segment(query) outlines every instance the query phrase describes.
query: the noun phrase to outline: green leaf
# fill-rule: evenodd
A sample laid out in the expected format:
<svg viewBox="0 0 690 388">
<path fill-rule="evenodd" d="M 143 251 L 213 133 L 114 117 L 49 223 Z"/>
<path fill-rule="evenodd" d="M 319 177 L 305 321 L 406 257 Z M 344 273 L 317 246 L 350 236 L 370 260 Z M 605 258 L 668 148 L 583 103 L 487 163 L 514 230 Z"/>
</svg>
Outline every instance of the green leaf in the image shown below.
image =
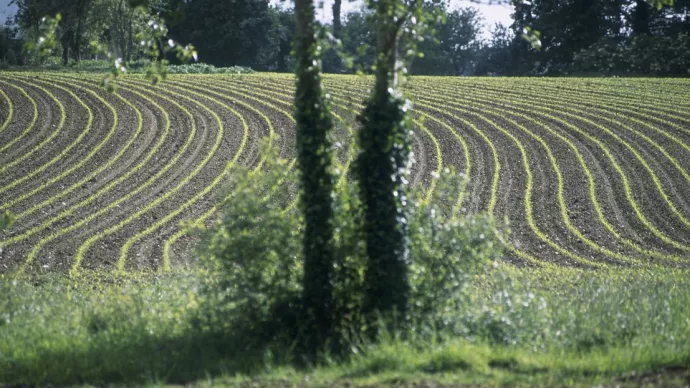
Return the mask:
<svg viewBox="0 0 690 388">
<path fill-rule="evenodd" d="M 6 211 L 2 214 L 0 214 L 0 230 L 2 230 L 8 228 L 14 223 L 15 219 L 13 215 L 7 211 Z"/>
</svg>

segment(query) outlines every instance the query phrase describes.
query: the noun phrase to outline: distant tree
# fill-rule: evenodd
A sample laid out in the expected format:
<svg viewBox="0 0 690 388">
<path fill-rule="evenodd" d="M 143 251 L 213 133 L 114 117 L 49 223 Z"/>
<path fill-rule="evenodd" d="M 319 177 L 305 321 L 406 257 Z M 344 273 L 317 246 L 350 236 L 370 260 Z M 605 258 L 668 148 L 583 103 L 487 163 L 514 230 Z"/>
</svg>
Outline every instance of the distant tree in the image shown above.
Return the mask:
<svg viewBox="0 0 690 388">
<path fill-rule="evenodd" d="M 87 23 L 95 0 L 73 0 L 69 1 L 49 0 L 12 0 L 11 4 L 17 5 L 18 10 L 15 16 L 15 22 L 25 31 L 31 32 L 33 36 L 38 36 L 41 20 L 44 16 L 62 14 L 62 19 L 57 34 L 62 53 L 63 64 L 67 65 L 70 58 L 77 62 L 81 59 L 82 47 L 89 45 L 84 36 L 91 26 Z"/>
<path fill-rule="evenodd" d="M 178 10 L 181 14 L 180 21 L 170 29 L 170 35 L 175 39 L 182 42 L 194 42 L 197 47 L 201 61 L 220 66 L 236 65 L 253 67 L 259 69 L 265 69 L 271 56 L 278 48 L 278 43 L 271 34 L 273 23 L 268 0 L 189 0 Z"/>
<path fill-rule="evenodd" d="M 477 56 L 477 66 L 474 72 L 475 75 L 500 75 L 509 74 L 512 61 L 512 55 L 511 48 L 514 41 L 514 33 L 503 24 L 497 23 L 492 30 L 490 40 L 481 47 Z"/>
<path fill-rule="evenodd" d="M 655 3 L 639 0 L 626 0 L 623 6 L 626 28 L 617 35 L 606 36 L 588 47 L 574 53 L 573 61 L 570 67 L 571 72 L 618 75 L 627 75 L 631 74 L 642 75 L 677 76 L 690 74 L 690 0 L 677 0 L 672 6 L 660 7 L 661 3 Z"/>
<path fill-rule="evenodd" d="M 8 29 L 4 27 L 0 27 L 0 61 L 4 62 L 11 48 L 10 33 Z"/>
<path fill-rule="evenodd" d="M 650 25 L 653 9 L 651 5 L 646 0 L 634 0 L 634 5 L 628 16 L 632 29 L 632 33 L 635 35 L 649 34 L 650 30 Z"/>
<path fill-rule="evenodd" d="M 125 63 L 129 62 L 143 55 L 143 50 L 136 37 L 148 28 L 147 23 L 151 18 L 151 14 L 156 12 L 149 3 L 138 6 L 133 0 L 96 0 L 92 12 L 91 22 L 97 30 L 92 39 L 105 43 L 112 54 L 123 59 Z"/>
<path fill-rule="evenodd" d="M 323 59 L 324 72 L 337 73 L 341 73 L 346 70 L 340 54 L 334 49 L 332 48 L 326 52 Z M 342 0 L 334 0 L 332 7 L 332 34 L 334 39 L 342 39 L 342 18 L 341 14 Z"/>
<path fill-rule="evenodd" d="M 0 26 L 0 62 L 10 65 L 23 65 L 25 58 L 23 51 L 23 39 L 19 37 L 17 29 L 9 26 Z"/>
<path fill-rule="evenodd" d="M 654 8 L 651 14 L 649 21 L 650 34 L 654 36 L 662 36 L 669 37 L 690 33 L 690 0 L 675 0 L 672 5 L 660 8 Z"/>
<path fill-rule="evenodd" d="M 84 33 L 87 28 L 87 18 L 90 10 L 95 0 L 73 0 L 72 17 L 71 21 L 74 25 L 73 27 L 74 31 L 73 35 L 73 39 L 71 43 L 72 56 L 76 63 L 81 60 L 82 46 L 89 43 L 84 41 Z"/>
<path fill-rule="evenodd" d="M 274 33 L 278 42 L 278 50 L 275 52 L 276 56 L 275 60 L 276 68 L 275 70 L 282 71 L 294 71 L 292 64 L 291 54 L 295 33 L 295 12 L 291 9 L 284 10 L 279 8 L 272 8 L 274 20 Z"/>
<path fill-rule="evenodd" d="M 423 57 L 415 60 L 411 68 L 412 74 L 462 75 L 466 73 L 476 63 L 477 55 L 481 45 L 480 34 L 482 27 L 482 19 L 477 9 L 473 7 L 465 7 L 446 14 L 445 22 L 439 21 L 435 27 L 436 31 L 436 39 L 430 39 L 420 44 L 419 50 L 423 53 Z M 433 6 L 442 12 L 446 13 L 445 5 Z"/>
<path fill-rule="evenodd" d="M 372 67 L 376 53 L 376 31 L 374 26 L 371 22 L 371 11 L 366 9 L 353 12 L 347 14 L 343 26 L 342 34 L 343 50 L 349 55 L 353 56 L 354 65 L 355 69 L 361 69 L 366 70 Z"/>
<path fill-rule="evenodd" d="M 540 31 L 543 48 L 538 53 L 530 52 L 530 45 L 525 42 L 515 42 L 516 58 L 527 60 L 528 64 L 519 66 L 522 68 L 535 66 L 538 73 L 547 72 L 558 72 L 565 71 L 571 62 L 575 53 L 587 48 L 604 37 L 619 34 L 623 26 L 623 0 L 609 0 L 605 1 L 593 0 L 535 0 L 528 2 L 517 0 L 513 0 L 514 9 L 512 29 L 517 40 L 521 40 L 522 31 L 527 27 Z"/>
<path fill-rule="evenodd" d="M 39 28 L 41 19 L 45 16 L 53 16 L 55 13 L 55 9 L 53 1 L 39 0 L 13 0 L 8 4 L 17 6 L 17 11 L 14 17 L 14 23 L 18 25 L 23 31 L 31 33 L 33 38 L 39 36 Z"/>
</svg>

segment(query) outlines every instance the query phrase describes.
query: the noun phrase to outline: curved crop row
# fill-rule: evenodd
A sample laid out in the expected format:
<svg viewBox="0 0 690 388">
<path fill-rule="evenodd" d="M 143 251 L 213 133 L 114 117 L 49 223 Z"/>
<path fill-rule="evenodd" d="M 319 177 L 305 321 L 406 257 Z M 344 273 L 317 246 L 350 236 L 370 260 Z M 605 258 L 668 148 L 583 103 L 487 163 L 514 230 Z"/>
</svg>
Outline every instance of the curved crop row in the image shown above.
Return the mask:
<svg viewBox="0 0 690 388">
<path fill-rule="evenodd" d="M 32 190 L 27 191 L 16 197 L 11 201 L 0 205 L 0 210 L 7 208 L 27 199 L 28 198 L 62 180 L 66 177 L 87 164 L 105 145 L 109 143 L 116 131 L 118 124 L 118 114 L 114 107 L 96 93 L 88 89 L 78 88 L 92 95 L 105 106 L 108 108 L 113 116 L 113 123 L 111 127 L 103 138 L 87 155 L 80 157 L 78 162 L 70 166 Z M 94 177 L 107 168 L 113 165 L 117 159 L 103 165 L 97 170 L 93 172 L 79 182 L 74 184 L 67 189 L 51 196 L 50 198 L 26 211 L 24 215 L 33 213 L 41 207 L 46 206 L 65 196 L 83 186 L 83 184 Z M 48 163 L 28 175 L 27 178 L 35 175 L 47 168 L 69 153 L 72 148 L 76 147 L 83 138 L 80 136 L 77 140 L 59 154 Z M 93 115 L 88 107 L 89 119 L 87 123 L 87 127 L 90 131 L 93 121 Z M 60 84 L 53 82 L 53 86 Z"/>
<path fill-rule="evenodd" d="M 24 84 L 35 87 L 43 92 L 58 105 L 60 112 L 60 120 L 55 130 L 52 134 L 35 146 L 28 152 L 24 153 L 24 155 L 4 165 L 0 166 L 0 174 L 2 174 L 18 165 L 48 145 L 55 137 L 59 135 L 64 126 L 67 115 L 64 106 L 54 94 L 45 88 L 37 84 L 28 82 L 23 82 Z M 35 175 L 37 170 L 33 170 L 31 176 L 25 175 L 21 180 L 13 181 L 10 185 L 0 187 L 0 193 L 2 193 L 24 181 L 28 180 Z M 36 121 L 32 121 L 32 123 L 27 130 L 28 131 L 32 128 Z M 38 168 L 43 169 L 48 168 L 43 165 Z M 88 108 L 86 104 L 83 104 L 83 106 Z M 84 101 L 77 100 L 82 103 Z M 87 131 L 89 127 L 87 124 Z"/>
<path fill-rule="evenodd" d="M 32 104 L 33 110 L 33 118 L 29 124 L 22 132 L 0 148 L 0 153 L 1 153 L 10 148 L 24 137 L 33 129 L 38 117 L 38 109 L 35 100 L 22 88 L 0 80 L 0 82 L 17 90 Z M 0 129 L 0 133 L 4 131 L 9 125 L 15 114 L 14 104 L 7 94 L 2 90 L 0 90 L 1 93 L 8 103 L 8 111 L 7 116 Z"/>
<path fill-rule="evenodd" d="M 150 266 L 169 271 L 176 263 L 173 248 L 186 233 L 179 221 L 185 220 L 201 225 L 216 216 L 215 198 L 235 165 L 243 165 L 257 172 L 267 164 L 256 146 L 259 137 L 281 134 L 276 144 L 294 169 L 293 77 L 287 74 L 173 76 L 161 86 L 152 87 L 140 76 L 123 77 L 118 94 L 108 95 L 97 86 L 99 75 L 45 74 L 35 78 L 10 72 L 0 78 L 0 155 L 6 160 L 0 167 L 0 210 L 12 210 L 19 219 L 1 238 L 0 271 L 43 266 L 76 271 L 86 268 L 109 266 L 118 270 Z M 466 193 L 448 200 L 456 215 L 485 212 L 510 223 L 507 259 L 540 266 L 568 265 L 589 268 L 620 266 L 683 266 L 690 258 L 690 116 L 686 80 L 472 79 L 420 77 L 410 83 L 409 90 L 414 99 L 415 153 L 412 182 L 425 186 L 428 201 L 436 186 L 431 176 L 448 166 L 464 172 L 469 180 Z M 325 76 L 338 126 L 333 135 L 338 152 L 339 184 L 348 184 L 348 172 L 356 149 L 357 117 L 373 80 L 365 77 Z M 298 200 L 293 182 L 279 182 L 284 194 L 286 212 L 294 208 Z M 276 200 L 274 191 L 259 200 Z"/>
<path fill-rule="evenodd" d="M 658 191 L 664 202 L 683 223 L 688 226 L 686 218 L 680 213 L 663 188 L 660 180 L 655 172 L 649 165 L 636 148 L 606 127 L 581 115 L 571 114 L 562 109 L 551 108 L 540 105 L 534 106 L 521 102 L 508 101 L 515 107 L 512 109 L 525 113 L 546 117 L 562 124 L 595 145 L 601 150 L 613 167 L 624 187 L 626 197 L 635 214 L 645 227 L 660 239 L 676 248 L 683 250 L 688 250 L 688 246 L 669 237 L 655 225 L 650 222 L 636 199 L 630 184 L 630 177 L 626 174 L 617 157 L 613 153 L 607 143 L 601 140 L 597 136 L 587 133 L 578 126 L 573 124 L 574 121 L 580 121 L 596 128 L 607 134 L 627 148 L 635 159 L 642 165 L 644 170 L 651 177 L 654 189 Z M 566 116 L 573 121 L 568 121 L 561 118 L 556 115 Z"/>
<path fill-rule="evenodd" d="M 450 84 L 436 85 L 432 88 L 422 82 L 415 89 L 415 94 L 418 109 L 424 110 L 425 105 L 422 101 L 426 98 L 430 98 L 434 105 L 447 107 L 447 104 L 453 104 L 454 109 L 460 106 L 467 105 L 469 97 L 461 92 L 450 90 L 453 86 L 447 86 Z M 584 242 L 598 253 L 609 257 L 628 262 L 639 262 L 640 257 L 632 257 L 610 249 L 600 246 L 585 236 L 570 223 L 567 215 L 568 211 L 562 191 L 559 184 L 559 197 L 561 217 L 568 228 L 579 240 Z M 652 182 L 659 192 L 663 191 L 662 185 L 659 179 L 655 179 L 656 173 L 644 159 L 639 151 L 614 134 L 614 139 L 625 144 L 627 148 L 652 177 Z M 629 246 L 642 255 L 655 257 L 678 262 L 685 256 L 661 253 L 647 248 L 628 240 L 623 240 L 624 244 Z M 505 107 L 506 100 L 506 96 L 502 94 L 496 94 L 483 100 L 476 104 L 469 104 L 472 111 L 485 111 L 493 106 L 496 107 Z M 522 114 L 524 120 L 534 116 L 548 101 L 544 100 L 539 100 L 524 110 L 523 113 L 517 112 L 516 109 L 504 109 L 501 115 L 508 115 L 518 113 Z M 667 157 L 676 168 L 682 172 L 683 168 L 680 163 L 673 159 L 662 147 L 646 138 L 653 147 L 659 150 L 661 154 Z M 574 148 L 582 165 L 589 174 L 589 183 L 592 198 L 596 198 L 592 175 L 577 148 Z M 588 123 L 601 130 L 610 134 L 606 127 L 590 120 Z M 558 170 L 557 163 L 552 151 L 549 156 L 553 169 Z M 457 102 L 448 102 L 454 100 L 447 98 L 454 93 L 458 93 L 462 97 L 457 99 Z M 626 129 L 638 135 L 642 135 L 639 132 L 629 126 L 623 124 Z M 673 206 L 671 200 L 667 194 L 665 203 L 670 207 Z M 579 116 L 570 114 L 570 121 L 575 122 Z M 615 232 L 611 224 L 604 219 L 603 223 L 607 224 L 608 228 Z M 600 215 L 604 215 L 600 205 L 595 205 Z M 567 109 L 572 109 L 566 104 L 561 104 L 562 110 Z M 511 103 L 521 103 L 521 101 L 508 100 Z M 602 116 L 598 116 L 598 120 L 608 120 Z M 631 189 L 627 189 L 627 193 L 630 199 Z M 547 144 L 544 142 L 540 142 L 543 149 Z M 644 219 L 644 215 L 639 213 L 636 213 Z M 570 144 L 571 148 L 575 147 L 571 141 Z M 558 119 L 554 115 L 550 119 Z M 569 140 L 562 136 L 561 140 Z M 526 106 L 532 100 L 527 100 Z M 545 148 L 546 153 L 549 154 L 549 150 Z M 563 180 L 562 175 L 558 180 Z M 577 130 L 577 126 L 571 126 Z M 354 86 L 356 87 L 363 88 L 363 86 Z M 595 137 L 591 137 L 590 140 L 595 139 Z M 667 134 L 670 138 L 673 135 Z M 676 142 L 681 142 L 677 138 Z M 620 239 L 620 234 L 616 236 Z M 599 145 L 603 144 L 600 140 Z M 612 156 L 609 152 L 608 156 Z M 669 239 L 666 241 L 673 241 Z"/>
</svg>

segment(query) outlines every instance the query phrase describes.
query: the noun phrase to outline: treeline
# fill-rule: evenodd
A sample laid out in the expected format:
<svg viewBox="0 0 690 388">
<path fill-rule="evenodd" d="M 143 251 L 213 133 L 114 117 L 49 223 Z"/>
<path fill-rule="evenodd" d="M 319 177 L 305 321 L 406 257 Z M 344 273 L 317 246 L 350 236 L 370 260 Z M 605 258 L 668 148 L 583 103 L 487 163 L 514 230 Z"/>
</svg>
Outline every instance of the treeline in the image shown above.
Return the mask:
<svg viewBox="0 0 690 388">
<path fill-rule="evenodd" d="M 488 35 L 481 32 L 488 26 L 474 7 L 450 10 L 444 2 L 427 2 L 426 9 L 445 15 L 445 22 L 435 22 L 436 39 L 423 42 L 419 50 L 425 54 L 415 62 L 410 70 L 414 74 L 441 75 L 557 75 L 579 74 L 688 76 L 690 69 L 690 0 L 675 0 L 674 6 L 657 9 L 645 0 L 511 0 L 514 10 L 512 26 L 494 25 Z M 21 52 L 21 40 L 31 40 L 38 36 L 41 16 L 61 13 L 63 17 L 59 32 L 60 54 L 64 63 L 76 62 L 89 53 L 89 42 L 96 40 L 108 44 L 112 52 L 127 61 L 137 60 L 142 54 L 135 40 L 137 33 L 145 28 L 152 15 L 160 15 L 170 26 L 169 35 L 181 43 L 192 43 L 197 47 L 201 61 L 218 66 L 249 66 L 256 70 L 290 72 L 295 69 L 290 55 L 295 32 L 295 15 L 292 9 L 272 6 L 268 0 L 78 0 L 67 2 L 56 0 L 15 0 L 19 10 L 12 26 L 0 30 L 0 62 L 19 65 L 36 62 Z M 365 8 L 341 16 L 340 0 L 333 5 L 333 24 L 322 27 L 343 43 L 338 55 L 333 48 L 325 53 L 323 67 L 326 72 L 344 73 L 370 69 L 374 61 L 375 29 L 371 12 Z M 542 50 L 536 50 L 521 37 L 526 26 L 541 32 Z M 347 66 L 343 57 L 351 58 L 353 66 Z"/>
<path fill-rule="evenodd" d="M 690 68 L 690 0 L 674 0 L 671 6 L 657 8 L 650 5 L 651 1 L 643 0 L 541 0 L 522 1 L 513 0 L 514 8 L 512 31 L 518 33 L 528 26 L 541 32 L 542 50 L 534 51 L 524 42 L 514 39 L 507 47 L 506 59 L 510 66 L 499 73 L 515 75 L 563 74 L 582 73 L 653 75 L 688 75 Z"/>
</svg>

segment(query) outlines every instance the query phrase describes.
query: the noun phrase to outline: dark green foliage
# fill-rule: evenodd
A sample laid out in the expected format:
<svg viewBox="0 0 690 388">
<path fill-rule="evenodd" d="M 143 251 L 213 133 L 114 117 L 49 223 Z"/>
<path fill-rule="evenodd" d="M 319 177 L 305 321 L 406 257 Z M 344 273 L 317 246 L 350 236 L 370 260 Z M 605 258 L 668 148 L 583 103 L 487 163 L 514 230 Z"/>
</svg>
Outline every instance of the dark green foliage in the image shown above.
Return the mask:
<svg viewBox="0 0 690 388">
<path fill-rule="evenodd" d="M 334 50 L 327 50 L 323 59 L 323 65 L 324 71 L 331 73 L 340 73 L 344 72 L 345 68 L 343 64 L 341 56 Z M 342 27 L 341 12 L 342 0 L 334 0 L 332 7 L 332 14 L 333 18 L 332 25 L 332 40 L 342 40 Z"/>
<path fill-rule="evenodd" d="M 611 75 L 630 75 L 685 76 L 690 75 L 690 33 L 680 33 L 675 36 L 654 37 L 647 35 L 636 36 L 629 40 L 611 39 L 605 39 L 576 54 L 573 63 L 573 72 L 592 73 Z"/>
<path fill-rule="evenodd" d="M 682 70 L 651 70 L 652 74 L 685 74 L 690 68 L 678 61 L 674 51 L 661 49 L 669 43 L 660 42 L 656 45 L 641 37 L 651 36 L 659 40 L 675 40 L 678 34 L 690 33 L 690 18 L 687 13 L 690 3 L 685 0 L 668 1 L 624 0 L 605 1 L 585 0 L 556 1 L 552 0 L 536 0 L 529 2 L 514 0 L 515 11 L 513 15 L 514 22 L 511 27 L 516 37 L 520 37 L 528 26 L 539 33 L 543 49 L 538 51 L 532 50 L 530 45 L 517 38 L 509 49 L 512 65 L 508 73 L 514 75 L 566 74 L 585 71 L 597 74 L 611 74 L 614 67 L 617 73 L 636 73 L 642 68 L 647 69 L 651 67 L 637 63 L 625 69 L 613 64 L 621 56 L 646 57 L 645 49 L 656 46 L 655 52 L 660 62 L 673 61 Z M 598 57 L 594 62 L 587 64 L 582 63 L 584 57 L 590 58 Z M 576 63 L 575 56 L 581 53 L 587 53 Z"/>
<path fill-rule="evenodd" d="M 341 12 L 342 0 L 335 0 L 332 7 L 333 15 L 333 34 L 336 38 L 340 39 L 342 35 L 342 29 Z"/>
<path fill-rule="evenodd" d="M 514 16 L 513 31 L 518 38 L 522 35 L 527 27 L 540 32 L 540 37 L 543 49 L 537 52 L 531 50 L 529 44 L 516 42 L 516 48 L 520 53 L 520 57 L 527 62 L 520 64 L 519 72 L 557 72 L 566 70 L 568 65 L 571 61 L 574 53 L 586 48 L 605 36 L 618 33 L 622 27 L 623 0 L 600 1 L 596 0 L 571 0 L 567 1 L 537 0 L 530 2 L 523 2 L 514 0 L 515 11 Z"/>
<path fill-rule="evenodd" d="M 496 24 L 492 30 L 490 43 L 482 47 L 477 54 L 477 64 L 474 70 L 474 75 L 500 75 L 509 74 L 512 61 L 513 61 L 511 47 L 514 41 L 512 31 L 502 24 Z"/>
<path fill-rule="evenodd" d="M 305 301 L 302 296 L 308 283 L 304 282 L 306 257 L 302 247 L 305 230 L 303 213 L 283 210 L 289 199 L 285 187 L 298 181 L 297 172 L 288 168 L 287 162 L 264 143 L 265 171 L 249 172 L 240 168 L 233 174 L 220 208 L 221 216 L 214 225 L 203 231 L 199 251 L 204 272 L 204 326 L 220 329 L 234 336 L 240 331 L 238 347 L 257 350 L 295 348 L 296 357 L 314 352 L 307 347 L 314 342 L 313 316 L 303 314 Z M 408 274 L 410 303 L 406 313 L 410 321 L 415 323 L 413 331 L 430 334 L 436 330 L 458 331 L 457 326 L 463 322 L 453 318 L 466 308 L 466 286 L 490 261 L 499 259 L 502 251 L 497 229 L 491 220 L 485 216 L 461 217 L 447 199 L 463 195 L 463 181 L 453 172 L 446 172 L 438 179 L 436 193 L 427 201 L 421 201 L 426 192 L 422 187 L 412 190 L 411 200 L 414 204 L 410 216 L 410 257 Z M 369 321 L 365 313 L 368 300 L 365 278 L 369 265 L 360 223 L 363 210 L 355 185 L 337 186 L 333 198 L 333 259 L 331 272 L 332 302 L 329 319 L 331 335 L 319 350 L 327 350 L 334 355 L 345 355 L 368 342 L 363 334 L 379 328 L 378 323 Z"/>
<path fill-rule="evenodd" d="M 273 30 L 278 42 L 278 48 L 275 52 L 275 57 L 269 63 L 268 68 L 272 70 L 294 72 L 294 59 L 291 54 L 295 31 L 295 15 L 293 9 L 284 10 L 277 8 L 272 8 L 272 14 L 274 19 Z"/>
<path fill-rule="evenodd" d="M 372 312 L 391 313 L 394 309 L 403 316 L 407 311 L 410 288 L 408 279 L 409 252 L 407 179 L 411 146 L 410 126 L 404 110 L 408 102 L 388 80 L 389 67 L 377 60 L 377 84 L 373 95 L 361 116 L 360 145 L 362 150 L 357 160 L 357 173 L 364 211 L 364 229 L 366 237 L 367 254 L 369 261 L 366 275 L 367 291 L 367 311 Z"/>
<path fill-rule="evenodd" d="M 16 65 L 23 65 L 25 58 L 23 51 L 23 42 L 17 35 L 16 29 L 11 28 L 4 26 L 0 26 L 0 63 L 11 66 Z"/>
<path fill-rule="evenodd" d="M 266 57 L 272 55 L 277 49 L 278 41 L 270 34 L 273 21 L 268 0 L 234 0 L 230 1 L 206 0 L 194 0 L 185 2 L 179 11 L 181 15 L 180 20 L 177 24 L 171 27 L 170 36 L 174 39 L 184 42 L 193 42 L 198 49 L 200 60 L 218 66 L 247 66 L 259 69 L 265 69 Z"/>
<path fill-rule="evenodd" d="M 374 62 L 376 47 L 376 30 L 370 22 L 371 16 L 371 11 L 365 10 L 350 13 L 346 15 L 345 22 L 343 26 L 342 36 L 343 50 L 353 57 L 354 69 L 370 69 Z"/>
<path fill-rule="evenodd" d="M 635 35 L 648 34 L 650 31 L 650 23 L 652 12 L 652 7 L 647 1 L 643 0 L 635 0 L 635 8 L 631 11 L 629 16 L 633 34 Z"/>
<path fill-rule="evenodd" d="M 464 198 L 466 181 L 453 170 L 446 170 L 439 176 L 432 177 L 436 182 L 435 189 L 431 198 L 426 202 L 422 194 L 427 195 L 419 190 L 413 192 L 415 205 L 410 214 L 410 249 L 411 263 L 409 269 L 411 292 L 410 315 L 416 322 L 415 330 L 419 333 L 426 330 L 443 329 L 458 330 L 458 323 L 453 317 L 467 309 L 466 286 L 476 274 L 481 273 L 488 263 L 502 259 L 503 247 L 500 241 L 508 231 L 499 231 L 489 215 L 477 215 L 470 217 L 459 215 L 460 202 L 452 199 Z"/>
<path fill-rule="evenodd" d="M 438 75 L 463 75 L 472 73 L 477 60 L 477 55 L 481 45 L 480 36 L 482 25 L 482 19 L 477 9 L 470 7 L 463 8 L 449 12 L 443 4 L 432 7 L 445 14 L 445 21 L 439 21 L 434 28 L 436 30 L 435 39 L 428 39 L 419 45 L 419 50 L 424 56 L 415 60 L 410 69 L 411 73 L 417 75 L 431 74 Z M 428 10 L 432 6 L 427 6 Z"/>
<path fill-rule="evenodd" d="M 238 167 L 230 181 L 220 207 L 221 218 L 209 229 L 202 233 L 203 238 L 199 248 L 203 266 L 210 271 L 204 287 L 207 297 L 209 326 L 232 330 L 240 329 L 247 333 L 245 348 L 259 349 L 268 343 L 275 342 L 289 345 L 296 337 L 298 327 L 296 320 L 301 311 L 301 284 L 303 263 L 302 258 L 301 240 L 303 233 L 301 226 L 302 218 L 294 214 L 282 211 L 288 200 L 284 184 L 296 180 L 295 172 L 288 167 L 287 161 L 279 157 L 276 150 L 268 146 L 268 142 L 264 140 L 262 148 L 267 162 L 267 170 L 253 173 Z"/>
<path fill-rule="evenodd" d="M 297 158 L 300 174 L 300 193 L 301 209 L 304 214 L 304 300 L 306 312 L 309 318 L 307 330 L 313 334 L 313 344 L 309 345 L 312 349 L 322 348 L 333 332 L 333 205 L 332 201 L 334 178 L 332 169 L 333 153 L 331 142 L 329 137 L 333 124 L 328 101 L 321 82 L 321 49 L 316 37 L 316 24 L 313 0 L 296 0 L 295 5 L 296 26 L 295 41 L 296 78 L 295 107 Z"/>
<path fill-rule="evenodd" d="M 362 296 L 364 258 L 357 222 L 358 202 L 350 187 L 343 187 L 331 199 L 336 212 L 328 227 L 337 229 L 327 248 L 331 257 L 328 270 L 328 301 L 323 301 L 323 295 L 311 295 L 306 291 L 322 292 L 323 275 L 307 272 L 307 265 L 320 268 L 321 262 L 309 263 L 304 247 L 306 234 L 305 212 L 284 211 L 284 207 L 290 202 L 284 187 L 299 182 L 297 171 L 289 168 L 286 160 L 279 158 L 276 150 L 264 146 L 263 154 L 266 159 L 266 170 L 257 172 L 237 171 L 228 187 L 228 194 L 220 208 L 222 216 L 213 227 L 205 231 L 200 251 L 204 268 L 210 269 L 204 292 L 208 295 L 210 326 L 221 326 L 229 330 L 240 328 L 246 332 L 246 347 L 256 349 L 268 346 L 291 347 L 296 343 L 300 353 L 312 355 L 323 350 L 341 351 L 345 345 L 344 338 L 352 336 L 351 329 L 361 326 L 360 312 Z"/>
<path fill-rule="evenodd" d="M 5 213 L 0 214 L 0 230 L 6 229 L 10 227 L 14 222 L 14 216 L 10 213 L 7 211 L 3 212 Z"/>
<path fill-rule="evenodd" d="M 428 39 L 421 43 L 423 55 L 408 71 L 412 74 L 447 75 L 565 75 L 584 72 L 582 64 L 574 64 L 576 54 L 586 51 L 599 51 L 599 56 L 607 55 L 614 44 L 623 48 L 618 52 L 640 57 L 646 56 L 645 49 L 656 45 L 641 39 L 633 43 L 635 37 L 649 36 L 664 42 L 653 48 L 661 63 L 674 61 L 673 67 L 684 66 L 681 71 L 657 70 L 652 74 L 675 76 L 686 73 L 687 67 L 677 60 L 673 50 L 661 49 L 670 41 L 690 32 L 690 0 L 536 0 L 527 2 L 519 0 L 493 0 L 494 5 L 512 3 L 514 7 L 511 42 L 482 39 L 478 31 L 480 20 L 470 7 L 449 12 L 441 2 L 425 2 L 426 9 L 443 9 L 446 14 L 446 24 L 434 23 L 438 39 Z M 201 42 L 200 51 L 201 59 L 217 66 L 250 66 L 258 70 L 279 71 L 294 71 L 290 55 L 295 26 L 293 9 L 273 6 L 266 0 L 235 0 L 231 1 L 183 0 L 130 1 L 126 0 L 14 0 L 19 9 L 14 21 L 19 28 L 22 40 L 37 41 L 42 17 L 62 13 L 63 21 L 55 36 L 55 44 L 48 54 L 70 59 L 70 65 L 84 59 L 95 59 L 87 44 L 94 39 L 106 45 L 115 58 L 122 58 L 125 65 L 144 56 L 135 36 L 146 29 L 146 22 L 160 15 L 171 27 L 171 37 L 186 42 Z M 376 23 L 366 16 L 373 11 L 366 8 L 343 15 L 339 0 L 333 3 L 333 37 L 341 40 L 342 46 L 336 51 L 355 61 L 353 66 L 324 42 L 323 71 L 335 73 L 369 71 L 376 58 Z M 40 63 L 40 58 L 26 58 L 15 49 L 3 59 L 6 65 L 30 63 Z M 526 26 L 542 34 L 538 39 L 544 48 L 535 51 L 533 45 L 523 39 Z M 587 66 L 586 72 L 596 74 L 612 74 L 609 66 L 598 60 Z M 640 74 L 634 69 L 623 69 L 615 74 Z M 178 63 L 172 54 L 165 59 Z"/>
<path fill-rule="evenodd" d="M 62 18 L 59 28 L 55 29 L 54 41 L 59 42 L 64 66 L 68 64 L 70 58 L 77 62 L 81 59 L 83 48 L 87 47 L 88 43 L 84 38 L 88 25 L 89 11 L 95 0 L 75 0 L 69 1 L 47 0 L 13 0 L 18 9 L 15 20 L 22 29 L 31 33 L 36 37 L 42 35 L 41 30 L 44 17 L 60 14 Z M 46 56 L 50 52 L 43 52 L 40 56 Z"/>
</svg>

